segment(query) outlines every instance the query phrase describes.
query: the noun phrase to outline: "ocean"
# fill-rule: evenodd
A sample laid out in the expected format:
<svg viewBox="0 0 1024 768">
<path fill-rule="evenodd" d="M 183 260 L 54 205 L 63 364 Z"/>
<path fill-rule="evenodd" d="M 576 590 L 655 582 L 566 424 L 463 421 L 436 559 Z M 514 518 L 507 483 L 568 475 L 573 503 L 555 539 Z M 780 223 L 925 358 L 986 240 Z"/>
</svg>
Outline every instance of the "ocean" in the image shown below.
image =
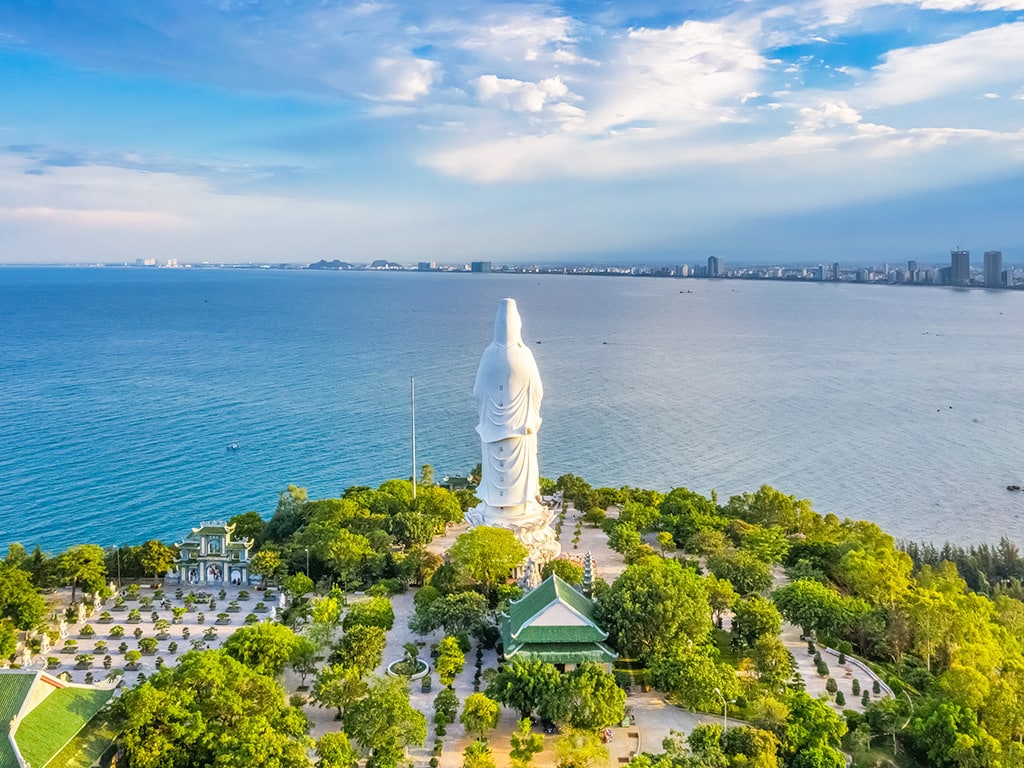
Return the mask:
<svg viewBox="0 0 1024 768">
<path fill-rule="evenodd" d="M 994 541 L 1004 534 L 1020 542 L 1024 494 L 1006 491 L 1007 484 L 1024 485 L 1024 437 L 1020 391 L 1024 375 L 1024 352 L 1016 345 L 1024 322 L 1024 295 L 1019 292 L 819 283 L 529 275 L 293 271 L 248 269 L 10 268 L 0 270 L 0 547 L 14 541 L 56 552 L 73 543 L 124 544 L 155 537 L 175 541 L 200 522 L 254 509 L 269 517 L 287 484 L 306 487 L 311 498 L 339 495 L 346 487 L 410 475 L 410 377 L 416 381 L 417 459 L 443 474 L 466 474 L 479 460 L 472 389 L 478 358 L 490 341 L 497 299 L 516 297 L 545 387 L 539 445 L 542 475 L 578 474 L 594 484 L 717 491 L 720 499 L 767 483 L 813 502 L 817 511 L 873 520 L 898 537 L 964 543 Z"/>
</svg>

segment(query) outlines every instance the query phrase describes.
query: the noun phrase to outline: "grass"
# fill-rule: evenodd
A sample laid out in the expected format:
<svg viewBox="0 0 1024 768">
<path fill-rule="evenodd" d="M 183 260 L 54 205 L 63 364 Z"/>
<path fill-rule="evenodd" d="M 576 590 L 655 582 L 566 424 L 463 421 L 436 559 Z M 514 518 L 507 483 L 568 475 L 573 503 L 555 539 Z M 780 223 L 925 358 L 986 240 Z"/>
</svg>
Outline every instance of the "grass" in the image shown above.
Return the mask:
<svg viewBox="0 0 1024 768">
<path fill-rule="evenodd" d="M 733 648 L 731 643 L 732 637 L 731 633 L 721 629 L 713 629 L 712 639 L 719 651 L 720 661 L 738 669 L 738 667 L 741 657 Z"/>
<path fill-rule="evenodd" d="M 75 688 L 65 688 L 54 691 L 23 720 L 15 735 L 19 749 L 27 762 L 38 768 L 43 768 L 93 717 L 112 696 L 113 690 L 95 690 Z"/>
<path fill-rule="evenodd" d="M 17 766 L 16 758 L 7 738 L 8 724 L 17 713 L 30 689 L 35 677 L 32 673 L 18 674 L 0 674 L 0 731 L 0 767 Z"/>
</svg>

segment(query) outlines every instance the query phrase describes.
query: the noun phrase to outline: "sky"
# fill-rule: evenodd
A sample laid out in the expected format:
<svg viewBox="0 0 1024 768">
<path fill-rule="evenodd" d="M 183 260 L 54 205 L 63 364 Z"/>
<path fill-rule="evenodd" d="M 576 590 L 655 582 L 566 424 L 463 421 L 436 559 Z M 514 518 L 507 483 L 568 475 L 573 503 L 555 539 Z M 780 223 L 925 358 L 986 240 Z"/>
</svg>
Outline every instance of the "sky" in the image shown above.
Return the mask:
<svg viewBox="0 0 1024 768">
<path fill-rule="evenodd" d="M 948 262 L 950 248 L 1001 249 L 1008 264 L 1024 259 L 1024 0 L 799 0 L 771 3 L 754 0 L 601 0 L 552 3 L 289 0 L 4 0 L 0 5 L 0 263 L 118 262 L 147 257 L 195 262 L 421 261 L 704 263 L 710 254 L 734 262 Z"/>
</svg>

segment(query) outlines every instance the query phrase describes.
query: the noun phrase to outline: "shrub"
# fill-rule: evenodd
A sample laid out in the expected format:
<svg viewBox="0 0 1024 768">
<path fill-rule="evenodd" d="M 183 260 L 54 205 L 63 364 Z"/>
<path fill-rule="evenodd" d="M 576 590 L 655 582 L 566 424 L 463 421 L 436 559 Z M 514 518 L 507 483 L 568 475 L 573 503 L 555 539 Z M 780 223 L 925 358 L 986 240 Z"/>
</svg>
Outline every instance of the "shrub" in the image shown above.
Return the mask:
<svg viewBox="0 0 1024 768">
<path fill-rule="evenodd" d="M 139 649 L 146 654 L 151 654 L 156 652 L 158 645 L 157 639 L 150 637 L 139 639 Z"/>
<path fill-rule="evenodd" d="M 94 675 L 92 671 L 88 671 L 85 676 L 85 684 L 93 684 L 94 680 Z"/>
<path fill-rule="evenodd" d="M 119 653 L 123 655 L 124 654 L 126 653 L 128 648 L 127 643 L 122 641 L 119 645 L 118 648 Z"/>
<path fill-rule="evenodd" d="M 176 653 L 178 649 L 178 642 L 172 641 L 168 646 L 168 653 Z"/>
<path fill-rule="evenodd" d="M 851 684 L 851 691 L 853 695 L 860 695 L 861 692 L 861 688 L 859 680 L 860 679 L 854 678 Z"/>
<path fill-rule="evenodd" d="M 250 613 L 245 617 L 244 622 L 247 626 L 258 622 L 260 618 L 254 613 Z"/>
<path fill-rule="evenodd" d="M 137 609 L 133 609 L 128 613 L 127 621 L 131 623 L 137 623 L 141 621 L 141 612 Z"/>
<path fill-rule="evenodd" d="M 142 637 L 143 633 L 143 631 L 140 627 L 136 627 L 133 632 L 133 634 L 136 640 L 138 640 Z"/>
<path fill-rule="evenodd" d="M 816 665 L 816 670 L 818 675 L 822 677 L 828 676 L 829 670 L 828 666 L 823 660 Z"/>
<path fill-rule="evenodd" d="M 250 596 L 248 591 L 242 589 L 238 594 L 238 600 L 245 601 L 249 600 Z M 224 599 L 223 595 L 221 599 Z"/>
<path fill-rule="evenodd" d="M 105 655 L 103 659 L 103 667 L 106 669 L 110 669 L 112 665 L 112 657 L 109 655 Z"/>
<path fill-rule="evenodd" d="M 94 653 L 105 653 L 107 649 L 108 645 L 105 640 L 100 640 L 95 642 L 94 647 Z"/>
<path fill-rule="evenodd" d="M 112 617 L 111 612 L 105 611 L 100 614 L 99 621 L 101 623 L 109 623 L 112 621 Z"/>
<path fill-rule="evenodd" d="M 835 694 L 838 690 L 838 686 L 836 681 L 833 677 L 829 677 L 826 682 L 826 691 L 831 694 Z"/>
<path fill-rule="evenodd" d="M 60 659 L 57 657 L 50 656 L 52 657 L 47 657 L 47 668 L 51 669 L 56 668 L 60 666 Z"/>
<path fill-rule="evenodd" d="M 183 639 L 187 640 L 190 636 L 190 630 L 187 626 L 183 628 L 183 633 L 182 631 Z"/>
<path fill-rule="evenodd" d="M 93 655 L 83 653 L 75 656 L 75 660 L 76 664 L 79 668 L 85 668 L 91 665 L 93 661 Z"/>
<path fill-rule="evenodd" d="M 63 652 L 73 653 L 76 649 L 78 644 L 76 639 L 70 638 L 65 641 Z"/>
<path fill-rule="evenodd" d="M 872 683 L 872 693 L 878 696 L 881 692 L 881 688 L 880 683 L 876 678 Z"/>
<path fill-rule="evenodd" d="M 813 661 L 816 665 L 821 663 L 823 659 L 822 658 L 821 653 L 816 651 L 813 656 Z"/>
<path fill-rule="evenodd" d="M 840 651 L 838 658 L 838 662 L 841 666 L 846 664 L 846 656 L 845 652 Z"/>
<path fill-rule="evenodd" d="M 870 703 L 871 700 L 869 691 L 865 689 L 862 696 L 861 702 L 864 707 L 867 707 Z"/>
<path fill-rule="evenodd" d="M 142 656 L 141 652 L 137 650 L 130 650 L 125 655 L 125 660 L 128 665 L 133 668 L 137 666 Z"/>
<path fill-rule="evenodd" d="M 835 699 L 836 704 L 843 707 L 846 703 L 846 701 L 844 693 L 841 690 L 836 692 Z"/>
<path fill-rule="evenodd" d="M 95 635 L 95 629 L 89 624 L 85 624 L 81 629 L 79 634 L 83 637 L 91 637 Z"/>
<path fill-rule="evenodd" d="M 430 768 L 437 768 L 439 764 L 439 760 L 436 756 L 432 756 L 429 761 L 429 764 Z"/>
<path fill-rule="evenodd" d="M 165 665 L 165 661 L 163 657 L 157 657 L 156 661 L 155 661 L 157 670 L 158 669 L 162 669 Z"/>
</svg>

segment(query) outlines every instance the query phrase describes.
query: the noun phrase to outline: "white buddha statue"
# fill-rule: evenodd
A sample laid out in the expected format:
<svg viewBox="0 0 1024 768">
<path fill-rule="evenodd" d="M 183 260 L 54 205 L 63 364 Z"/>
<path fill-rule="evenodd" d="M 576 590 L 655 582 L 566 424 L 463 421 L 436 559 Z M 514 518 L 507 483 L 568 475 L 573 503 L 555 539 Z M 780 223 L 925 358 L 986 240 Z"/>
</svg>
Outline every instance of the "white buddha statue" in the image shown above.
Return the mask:
<svg viewBox="0 0 1024 768">
<path fill-rule="evenodd" d="M 553 516 L 540 500 L 537 437 L 541 422 L 540 411 L 543 389 L 535 359 L 522 340 L 521 331 L 522 322 L 514 299 L 506 298 L 499 303 L 495 324 L 494 339 L 482 355 L 473 391 L 479 412 L 478 432 L 482 447 L 481 481 L 476 492 L 482 503 L 466 515 L 472 525 L 486 525 L 511 529 L 527 547 L 534 562 L 543 562 L 558 556 L 560 548 L 550 524 Z"/>
</svg>

